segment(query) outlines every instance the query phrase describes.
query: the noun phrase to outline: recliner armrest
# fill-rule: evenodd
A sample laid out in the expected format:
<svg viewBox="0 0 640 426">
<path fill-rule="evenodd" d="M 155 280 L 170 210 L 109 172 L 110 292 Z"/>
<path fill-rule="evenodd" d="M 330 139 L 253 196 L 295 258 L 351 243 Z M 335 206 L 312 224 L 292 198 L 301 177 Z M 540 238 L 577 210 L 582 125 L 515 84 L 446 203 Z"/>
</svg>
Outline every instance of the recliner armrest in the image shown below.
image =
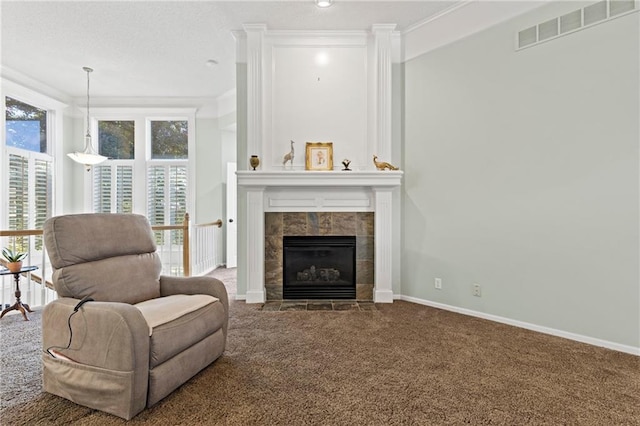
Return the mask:
<svg viewBox="0 0 640 426">
<path fill-rule="evenodd" d="M 177 294 L 207 294 L 217 298 L 228 308 L 229 303 L 226 288 L 222 282 L 215 278 L 207 276 L 187 277 L 160 276 L 160 288 L 161 296 L 165 296 Z"/>
<path fill-rule="evenodd" d="M 226 288 L 222 282 L 215 278 L 207 276 L 184 277 L 164 276 L 160 276 L 160 288 L 161 296 L 166 296 L 178 294 L 206 294 L 218 298 L 224 307 L 227 319 L 224 325 L 224 334 L 227 335 L 228 318 L 229 310 L 229 302 Z"/>
<path fill-rule="evenodd" d="M 147 323 L 139 310 L 130 304 L 114 302 L 102 302 L 92 301 L 84 304 L 71 318 L 72 339 L 70 349 L 62 350 L 69 343 L 69 333 L 68 320 L 79 300 L 71 298 L 60 298 L 46 305 L 43 310 L 43 351 L 52 346 L 64 355 L 79 363 L 117 371 L 132 371 L 142 369 L 147 374 L 149 362 L 149 340 Z"/>
</svg>

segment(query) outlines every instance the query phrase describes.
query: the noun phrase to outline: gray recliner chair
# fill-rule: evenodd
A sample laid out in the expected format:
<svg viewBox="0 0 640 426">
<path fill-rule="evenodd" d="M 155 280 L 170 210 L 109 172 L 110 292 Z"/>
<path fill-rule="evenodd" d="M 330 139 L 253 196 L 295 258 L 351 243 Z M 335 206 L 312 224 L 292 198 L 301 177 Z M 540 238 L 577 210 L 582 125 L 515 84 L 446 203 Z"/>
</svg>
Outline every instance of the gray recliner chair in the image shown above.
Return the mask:
<svg viewBox="0 0 640 426">
<path fill-rule="evenodd" d="M 63 397 L 81 405 L 110 413 L 128 420 L 147 407 L 152 406 L 221 356 L 225 349 L 228 321 L 228 296 L 223 283 L 213 277 L 179 277 L 161 276 L 161 263 L 150 224 L 144 216 L 129 214 L 81 214 L 54 217 L 44 223 L 44 237 L 46 248 L 54 270 L 53 282 L 59 298 L 43 308 L 43 382 L 45 391 Z"/>
</svg>

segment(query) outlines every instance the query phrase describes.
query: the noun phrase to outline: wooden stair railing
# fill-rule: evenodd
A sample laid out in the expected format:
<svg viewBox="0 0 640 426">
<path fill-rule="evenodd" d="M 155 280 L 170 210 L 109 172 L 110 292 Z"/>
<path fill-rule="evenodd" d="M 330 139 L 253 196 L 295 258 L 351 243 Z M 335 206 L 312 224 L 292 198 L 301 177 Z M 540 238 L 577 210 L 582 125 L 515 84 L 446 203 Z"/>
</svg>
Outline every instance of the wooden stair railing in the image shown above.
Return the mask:
<svg viewBox="0 0 640 426">
<path fill-rule="evenodd" d="M 182 230 L 183 234 L 183 254 L 182 258 L 183 264 L 183 272 L 184 276 L 190 276 L 190 249 L 189 236 L 190 218 L 188 213 L 185 213 L 183 223 L 179 225 L 152 225 L 151 227 L 153 231 L 175 230 Z M 29 230 L 0 230 L 0 237 L 13 237 L 36 236 L 43 235 L 43 229 L 31 229 Z M 217 226 L 218 228 L 222 227 L 223 222 L 220 218 L 217 221 L 209 223 L 197 225 L 195 226 Z M 43 278 L 31 271 L 31 279 L 37 283 L 42 284 Z M 49 288 L 54 289 L 53 284 L 49 281 L 45 281 L 45 285 Z M 4 259 L 0 259 L 0 263 L 4 265 L 7 263 Z"/>
</svg>

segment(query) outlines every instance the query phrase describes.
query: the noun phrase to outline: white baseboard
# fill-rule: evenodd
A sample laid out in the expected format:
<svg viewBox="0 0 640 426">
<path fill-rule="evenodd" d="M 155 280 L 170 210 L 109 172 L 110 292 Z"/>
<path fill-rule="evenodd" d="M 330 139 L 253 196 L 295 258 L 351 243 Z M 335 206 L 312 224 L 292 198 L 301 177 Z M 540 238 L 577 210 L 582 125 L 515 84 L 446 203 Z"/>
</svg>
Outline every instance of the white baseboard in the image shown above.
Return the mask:
<svg viewBox="0 0 640 426">
<path fill-rule="evenodd" d="M 529 323 L 463 308 L 408 296 L 398 295 L 394 295 L 394 299 L 398 299 L 462 314 L 489 320 L 530 330 L 592 345 L 630 354 L 640 356 L 640 347 L 635 347 L 577 334 Z"/>
</svg>

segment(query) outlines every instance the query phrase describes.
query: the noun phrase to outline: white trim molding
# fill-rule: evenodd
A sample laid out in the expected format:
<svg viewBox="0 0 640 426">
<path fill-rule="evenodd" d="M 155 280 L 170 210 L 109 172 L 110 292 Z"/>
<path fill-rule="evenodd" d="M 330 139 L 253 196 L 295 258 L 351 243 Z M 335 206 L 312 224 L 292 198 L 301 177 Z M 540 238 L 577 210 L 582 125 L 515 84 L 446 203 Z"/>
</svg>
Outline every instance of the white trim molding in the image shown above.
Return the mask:
<svg viewBox="0 0 640 426">
<path fill-rule="evenodd" d="M 493 1 L 461 0 L 438 14 L 408 28 L 403 32 L 404 42 L 404 56 L 403 61 L 411 60 L 423 54 L 491 27 L 546 4 L 552 0 L 520 1 Z"/>
<path fill-rule="evenodd" d="M 569 332 L 513 319 L 499 316 L 450 305 L 413 297 L 401 295 L 397 295 L 393 298 L 432 307 L 496 322 L 562 338 L 626 353 L 633 355 L 640 356 L 640 347 L 634 347 L 592 337 Z"/>
</svg>

